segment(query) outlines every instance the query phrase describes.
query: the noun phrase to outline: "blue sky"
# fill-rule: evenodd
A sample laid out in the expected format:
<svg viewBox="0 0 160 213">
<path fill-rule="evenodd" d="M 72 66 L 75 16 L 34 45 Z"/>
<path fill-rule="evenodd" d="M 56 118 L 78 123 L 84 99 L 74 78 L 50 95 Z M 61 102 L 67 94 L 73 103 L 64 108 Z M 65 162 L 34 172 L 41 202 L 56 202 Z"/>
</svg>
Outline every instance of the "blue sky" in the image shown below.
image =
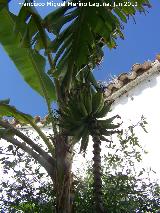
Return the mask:
<svg viewBox="0 0 160 213">
<path fill-rule="evenodd" d="M 118 46 L 116 50 L 105 49 L 105 55 L 103 63 L 96 69 L 94 73 L 95 73 L 97 80 L 107 81 L 112 78 L 112 77 L 121 73 L 130 71 L 133 64 L 138 63 L 142 63 L 147 60 L 154 60 L 157 53 L 160 53 L 160 29 L 159 25 L 160 17 L 160 4 L 159 0 L 152 0 L 152 9 L 148 9 L 149 12 L 146 16 L 138 14 L 135 16 L 136 24 L 131 18 L 124 29 L 125 40 L 118 40 Z M 11 104 L 15 106 L 20 110 L 26 113 L 34 115 L 40 115 L 43 117 L 47 112 L 46 106 L 43 98 L 41 97 L 35 92 L 25 83 L 20 75 L 17 71 L 16 68 L 4 51 L 0 45 L 0 72 L 1 76 L 0 87 L 0 99 L 11 98 Z M 15 14 L 18 11 L 19 7 L 17 2 L 23 2 L 20 0 L 11 0 L 10 7 Z M 47 8 L 41 8 L 37 8 L 40 12 L 43 17 L 54 8 L 49 7 Z M 44 0 L 40 1 L 44 3 Z"/>
</svg>

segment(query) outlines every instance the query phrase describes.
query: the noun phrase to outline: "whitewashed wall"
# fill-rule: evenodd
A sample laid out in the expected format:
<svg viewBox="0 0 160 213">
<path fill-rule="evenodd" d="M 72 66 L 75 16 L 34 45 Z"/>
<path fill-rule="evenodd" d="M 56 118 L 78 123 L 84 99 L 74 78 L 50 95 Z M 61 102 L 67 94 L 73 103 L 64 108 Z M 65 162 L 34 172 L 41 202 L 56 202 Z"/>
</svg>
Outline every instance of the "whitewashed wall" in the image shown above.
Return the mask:
<svg viewBox="0 0 160 213">
<path fill-rule="evenodd" d="M 146 167 L 150 167 L 158 173 L 154 176 L 160 180 L 160 73 L 156 73 L 145 80 L 138 85 L 134 88 L 116 100 L 112 108 L 113 109 L 112 113 L 119 114 L 124 122 L 124 127 L 130 124 L 134 124 L 139 121 L 142 115 L 145 117 L 148 124 L 146 127 L 148 133 L 146 133 L 141 130 L 137 131 L 137 135 L 141 144 L 143 145 L 148 152 L 148 154 L 143 156 L 143 165 Z"/>
<path fill-rule="evenodd" d="M 139 141 L 142 146 L 149 153 L 143 155 L 143 159 L 141 163 L 137 164 L 137 168 L 141 166 L 148 169 L 150 168 L 154 170 L 157 174 L 151 173 L 151 178 L 160 180 L 160 73 L 156 72 L 151 76 L 147 78 L 129 91 L 120 97 L 116 99 L 116 100 L 112 106 L 112 111 L 109 115 L 116 115 L 116 114 L 120 115 L 123 122 L 123 128 L 127 128 L 130 124 L 135 124 L 141 120 L 141 116 L 143 115 L 148 123 L 146 126 L 148 133 L 146 133 L 140 128 L 136 128 L 136 136 L 138 136 Z M 85 167 L 85 159 L 80 155 L 75 157 L 76 162 L 73 166 L 73 170 L 78 166 L 82 172 Z M 86 159 L 91 160 L 93 156 L 92 153 L 92 141 L 90 140 L 88 151 L 86 155 Z M 108 152 L 103 141 L 102 142 L 102 155 Z M 159 62 L 158 65 L 159 67 Z"/>
</svg>

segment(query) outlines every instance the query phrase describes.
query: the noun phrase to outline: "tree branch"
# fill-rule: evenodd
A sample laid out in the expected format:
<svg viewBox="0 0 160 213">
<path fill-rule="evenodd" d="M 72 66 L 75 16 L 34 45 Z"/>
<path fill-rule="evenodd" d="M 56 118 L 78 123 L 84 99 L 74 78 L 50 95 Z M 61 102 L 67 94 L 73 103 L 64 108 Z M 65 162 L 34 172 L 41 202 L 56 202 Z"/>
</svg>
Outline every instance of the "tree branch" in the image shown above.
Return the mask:
<svg viewBox="0 0 160 213">
<path fill-rule="evenodd" d="M 44 160 L 44 157 L 38 154 L 33 150 L 30 147 L 26 146 L 26 145 L 23 141 L 22 143 L 20 142 L 12 136 L 3 135 L 2 138 L 3 139 L 15 145 L 20 148 L 24 151 L 30 155 L 36 160 L 40 163 L 39 164 L 45 168 L 47 172 L 50 176 L 52 179 L 53 180 L 55 169 L 53 165 L 54 164 L 49 163 L 45 158 Z"/>
<path fill-rule="evenodd" d="M 47 162 L 48 160 L 48 163 L 55 165 L 55 160 L 46 152 L 36 144 L 29 138 L 21 132 L 13 127 L 12 125 L 7 122 L 0 120 L 0 126 L 1 126 L 7 130 L 11 130 L 13 134 L 15 134 L 17 136 L 29 145 L 37 152 L 44 157 Z"/>
</svg>

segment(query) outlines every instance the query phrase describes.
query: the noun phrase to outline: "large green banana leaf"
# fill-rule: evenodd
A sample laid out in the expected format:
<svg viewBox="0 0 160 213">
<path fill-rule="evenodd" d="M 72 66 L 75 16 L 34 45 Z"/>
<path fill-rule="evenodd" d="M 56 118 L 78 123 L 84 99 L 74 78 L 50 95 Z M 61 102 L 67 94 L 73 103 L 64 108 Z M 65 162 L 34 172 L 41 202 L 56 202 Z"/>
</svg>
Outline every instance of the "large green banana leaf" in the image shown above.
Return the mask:
<svg viewBox="0 0 160 213">
<path fill-rule="evenodd" d="M 49 51 L 56 53 L 55 62 L 56 69 L 55 73 L 56 77 L 58 76 L 63 79 L 62 83 L 65 88 L 70 86 L 72 80 L 76 77 L 79 72 L 85 65 L 92 64 L 99 64 L 103 56 L 100 52 L 102 47 L 105 43 L 110 49 L 116 47 L 116 43 L 115 39 L 119 37 L 123 38 L 122 29 L 122 22 L 126 23 L 129 16 L 134 16 L 137 11 L 141 12 L 145 12 L 144 5 L 149 6 L 149 0 L 137 0 L 127 1 L 129 5 L 125 7 L 126 1 L 122 0 L 117 0 L 113 1 L 109 0 L 91 0 L 93 1 L 85 0 L 81 0 L 80 3 L 88 5 L 88 6 L 78 6 L 78 2 L 74 7 L 68 5 L 68 2 L 66 2 L 66 6 L 57 9 L 49 14 L 44 18 L 43 23 L 47 30 L 52 33 L 56 35 L 56 38 L 54 39 L 49 47 Z M 101 7 L 91 6 L 89 7 L 89 4 L 95 5 L 93 3 L 102 5 L 105 3 L 111 6 L 99 6 Z M 70 0 L 70 4 L 78 1 Z M 112 6 L 114 1 L 117 5 L 116 7 Z"/>
<path fill-rule="evenodd" d="M 18 34 L 14 31 L 13 32 L 13 27 L 16 23 L 16 19 L 17 17 L 11 13 L 5 8 L 0 11 L 0 21 L 1 19 L 0 28 L 0 42 L 7 53 L 11 59 L 26 82 L 37 92 L 42 96 L 45 96 L 50 102 L 54 100 L 55 100 L 55 90 L 53 82 L 51 80 L 45 72 L 45 58 L 41 55 L 35 51 L 28 47 L 28 48 L 21 47 L 20 44 L 23 38 L 24 34 L 24 32 L 19 31 Z"/>
</svg>

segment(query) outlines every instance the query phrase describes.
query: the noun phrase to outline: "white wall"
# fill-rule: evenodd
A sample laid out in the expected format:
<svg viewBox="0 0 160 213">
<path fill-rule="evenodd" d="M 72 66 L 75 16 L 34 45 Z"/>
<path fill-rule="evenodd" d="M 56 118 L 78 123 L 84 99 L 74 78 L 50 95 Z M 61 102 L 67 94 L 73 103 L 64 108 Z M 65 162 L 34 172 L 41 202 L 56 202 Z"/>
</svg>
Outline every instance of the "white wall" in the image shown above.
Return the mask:
<svg viewBox="0 0 160 213">
<path fill-rule="evenodd" d="M 148 124 L 146 127 L 148 133 L 146 133 L 141 130 L 137 131 L 137 135 L 141 144 L 143 145 L 148 152 L 148 154 L 143 156 L 143 165 L 146 167 L 150 167 L 158 173 L 154 176 L 160 180 L 160 77 L 159 73 L 157 73 L 147 79 L 131 90 L 126 94 L 117 99 L 113 105 L 113 114 L 119 114 L 124 122 L 124 127 L 132 123 L 134 124 L 139 121 L 142 115 L 145 117 Z"/>
</svg>

